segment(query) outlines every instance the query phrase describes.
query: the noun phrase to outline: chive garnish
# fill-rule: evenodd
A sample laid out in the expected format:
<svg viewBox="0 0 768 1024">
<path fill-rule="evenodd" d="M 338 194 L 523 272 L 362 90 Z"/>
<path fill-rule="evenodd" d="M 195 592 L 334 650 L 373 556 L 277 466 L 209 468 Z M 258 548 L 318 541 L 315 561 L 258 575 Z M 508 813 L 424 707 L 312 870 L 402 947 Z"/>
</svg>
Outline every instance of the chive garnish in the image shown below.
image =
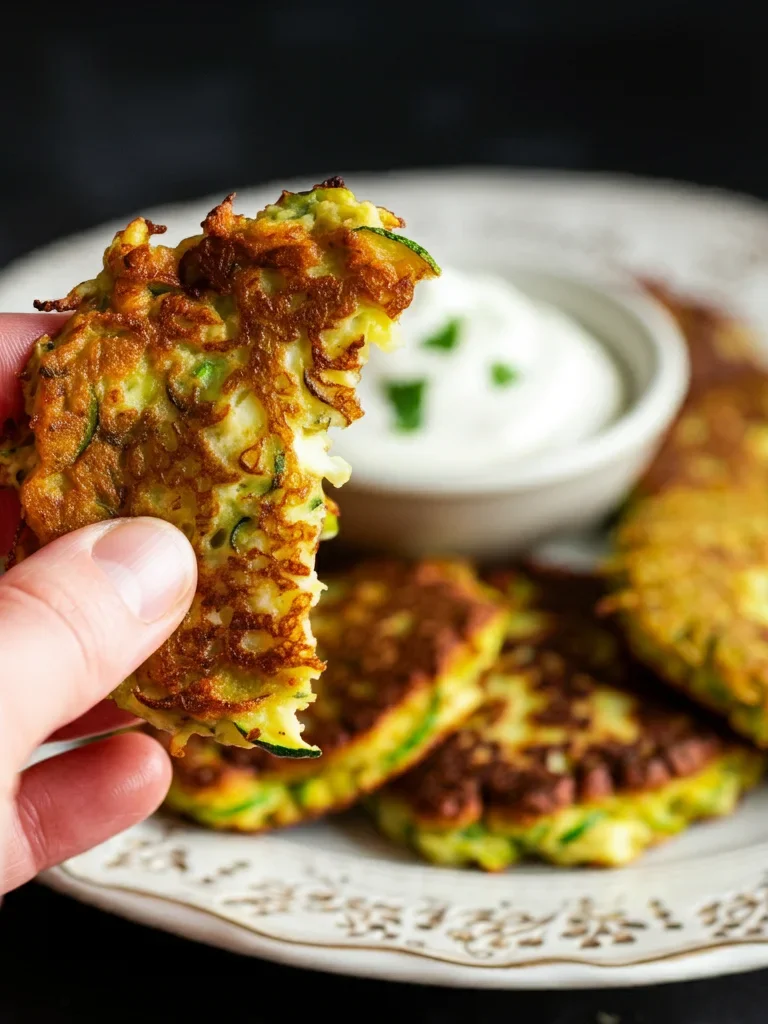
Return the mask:
<svg viewBox="0 0 768 1024">
<path fill-rule="evenodd" d="M 513 367 L 508 364 L 500 362 L 496 362 L 491 365 L 490 372 L 491 380 L 494 385 L 498 387 L 505 387 L 515 382 L 519 377 L 519 372 Z"/>
<path fill-rule="evenodd" d="M 384 391 L 394 413 L 395 420 L 394 425 L 397 430 L 405 432 L 416 430 L 423 424 L 423 406 L 427 382 L 424 378 L 410 381 L 390 381 L 383 383 Z"/>
<path fill-rule="evenodd" d="M 460 318 L 453 318 L 446 323 L 442 328 L 427 338 L 422 343 L 422 347 L 444 351 L 450 351 L 456 348 L 459 342 L 461 323 Z"/>
</svg>

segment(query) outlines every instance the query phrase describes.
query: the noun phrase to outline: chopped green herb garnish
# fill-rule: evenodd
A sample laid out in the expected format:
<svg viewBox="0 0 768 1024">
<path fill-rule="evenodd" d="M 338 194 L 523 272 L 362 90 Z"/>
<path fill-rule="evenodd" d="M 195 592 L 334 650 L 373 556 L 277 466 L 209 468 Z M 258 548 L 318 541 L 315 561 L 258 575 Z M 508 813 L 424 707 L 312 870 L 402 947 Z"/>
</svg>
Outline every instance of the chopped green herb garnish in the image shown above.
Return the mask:
<svg viewBox="0 0 768 1024">
<path fill-rule="evenodd" d="M 513 367 L 505 363 L 497 362 L 491 365 L 490 372 L 491 379 L 493 384 L 498 387 L 505 387 L 515 382 L 519 377 L 518 371 Z"/>
<path fill-rule="evenodd" d="M 425 379 L 408 381 L 393 381 L 385 382 L 383 386 L 386 396 L 392 407 L 395 417 L 395 429 L 405 432 L 415 430 L 422 426 L 423 418 L 423 405 L 427 383 Z"/>
<path fill-rule="evenodd" d="M 423 347 L 445 351 L 450 351 L 456 348 L 459 342 L 461 323 L 460 318 L 453 318 L 447 322 L 445 326 L 429 337 L 422 342 Z"/>
</svg>

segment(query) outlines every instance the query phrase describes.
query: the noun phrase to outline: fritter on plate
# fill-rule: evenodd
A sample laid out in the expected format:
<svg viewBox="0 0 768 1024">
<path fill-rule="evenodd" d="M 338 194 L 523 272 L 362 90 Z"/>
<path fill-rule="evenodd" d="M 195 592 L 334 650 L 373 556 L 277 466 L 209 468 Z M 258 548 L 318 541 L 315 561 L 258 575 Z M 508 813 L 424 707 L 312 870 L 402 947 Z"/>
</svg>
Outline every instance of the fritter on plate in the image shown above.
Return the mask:
<svg viewBox="0 0 768 1024">
<path fill-rule="evenodd" d="M 527 578 L 511 573 L 500 574 L 494 581 L 507 591 L 516 609 L 503 653 L 485 678 L 485 701 L 479 710 L 422 763 L 370 799 L 374 815 L 385 834 L 412 847 L 429 860 L 444 865 L 476 864 L 487 870 L 500 870 L 526 856 L 538 856 L 562 865 L 588 864 L 612 866 L 627 864 L 649 846 L 682 830 L 695 819 L 730 813 L 743 790 L 757 780 L 764 758 L 723 733 L 675 699 L 659 694 L 649 673 L 631 658 L 618 633 L 590 612 L 602 591 L 599 580 L 549 570 Z"/>
<path fill-rule="evenodd" d="M 318 700 L 303 713 L 307 740 L 320 746 L 324 756 L 313 762 L 278 759 L 263 751 L 235 749 L 196 737 L 190 741 L 185 759 L 177 761 L 167 806 L 211 827 L 253 831 L 292 824 L 343 808 L 414 763 L 474 710 L 482 697 L 478 679 L 497 655 L 505 630 L 508 612 L 462 563 L 377 561 L 362 564 L 331 580 L 311 618 L 327 668 L 317 683 Z"/>
<path fill-rule="evenodd" d="M 640 496 L 655 494 L 669 488 L 713 488 L 751 486 L 768 487 L 768 374 L 756 369 L 731 378 L 729 382 L 704 391 L 687 402 L 641 481 Z"/>
<path fill-rule="evenodd" d="M 653 297 L 664 306 L 677 322 L 687 344 L 691 374 L 688 395 L 693 398 L 715 386 L 729 382 L 733 377 L 741 377 L 744 372 L 760 368 L 759 346 L 752 328 L 733 313 L 700 299 L 679 293 L 660 281 L 646 279 L 643 284 Z"/>
<path fill-rule="evenodd" d="M 149 243 L 163 229 L 140 217 L 113 238 L 98 277 L 75 288 L 64 300 L 37 304 L 40 309 L 75 311 L 58 333 L 40 338 L 23 375 L 26 417 L 6 443 L 0 463 L 0 484 L 19 484 L 24 521 L 10 564 L 69 530 L 117 516 L 155 515 L 176 524 L 192 542 L 198 558 L 199 584 L 193 607 L 173 637 L 112 695 L 119 705 L 174 735 L 173 750 L 181 750 L 190 734 L 214 735 L 221 742 L 248 747 L 255 743 L 294 757 L 319 754 L 301 738 L 296 712 L 312 701 L 312 683 L 322 671 L 308 617 L 321 591 L 313 561 L 326 517 L 323 477 L 338 485 L 348 479 L 349 466 L 328 454 L 330 426 L 344 426 L 362 415 L 354 392 L 370 343 L 389 346 L 393 323 L 410 302 L 416 282 L 440 272 L 425 250 L 392 232 L 403 223 L 391 212 L 357 200 L 338 178 L 304 193 L 286 193 L 251 219 L 234 213 L 231 195 L 204 220 L 202 233 L 171 248 Z"/>
<path fill-rule="evenodd" d="M 734 729 L 762 747 L 768 747 L 768 486 L 708 489 L 672 488 L 641 502 L 625 519 L 616 533 L 616 550 L 611 566 L 616 592 L 601 605 L 605 612 L 618 612 L 634 651 L 666 679 L 685 690 L 695 699 L 726 716 Z"/>
<path fill-rule="evenodd" d="M 768 456 L 768 374 L 757 365 L 757 345 L 746 328 L 715 312 L 670 299 L 666 298 L 688 332 L 694 380 L 691 393 L 664 444 L 647 471 L 634 501 L 627 506 L 615 534 L 615 554 L 608 567 L 616 593 L 601 604 L 604 611 L 618 612 L 636 654 L 695 699 L 728 717 L 733 728 L 761 746 L 768 746 Z"/>
<path fill-rule="evenodd" d="M 634 498 L 683 483 L 704 486 L 731 483 L 752 475 L 756 461 L 768 466 L 768 436 L 764 427 L 768 403 L 768 378 L 761 367 L 759 342 L 751 328 L 732 314 L 699 300 L 680 295 L 659 282 L 645 282 L 649 291 L 676 319 L 687 343 L 691 375 L 686 399 L 662 446 L 640 481 Z"/>
</svg>

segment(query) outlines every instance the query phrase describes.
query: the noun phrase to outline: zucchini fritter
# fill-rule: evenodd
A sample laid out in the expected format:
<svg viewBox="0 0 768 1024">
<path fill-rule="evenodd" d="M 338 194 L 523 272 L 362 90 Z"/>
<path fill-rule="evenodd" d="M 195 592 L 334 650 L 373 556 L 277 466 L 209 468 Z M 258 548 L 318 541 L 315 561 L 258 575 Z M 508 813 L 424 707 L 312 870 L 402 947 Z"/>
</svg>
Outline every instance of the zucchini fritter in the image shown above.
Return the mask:
<svg viewBox="0 0 768 1024">
<path fill-rule="evenodd" d="M 768 747 L 768 489 L 764 486 L 699 489 L 691 487 L 672 488 L 640 502 L 617 529 L 615 555 L 610 566 L 616 592 L 602 603 L 603 612 L 618 612 L 633 649 L 664 678 L 685 690 L 695 699 L 726 716 L 734 729 L 762 747 Z"/>
<path fill-rule="evenodd" d="M 768 374 L 753 369 L 731 379 L 728 383 L 705 390 L 687 402 L 643 478 L 640 489 L 641 496 L 656 494 L 670 488 L 701 488 L 768 487 Z"/>
<path fill-rule="evenodd" d="M 377 561 L 360 565 L 332 579 L 311 619 L 327 669 L 317 682 L 318 700 L 302 715 L 308 740 L 323 748 L 323 758 L 314 762 L 280 760 L 261 750 L 239 750 L 196 737 L 190 741 L 185 759 L 178 761 L 166 805 L 210 827 L 254 831 L 291 824 L 343 808 L 414 763 L 477 707 L 482 695 L 477 679 L 499 653 L 508 611 L 461 563 Z"/>
<path fill-rule="evenodd" d="M 646 280 L 642 283 L 653 297 L 664 306 L 677 322 L 686 342 L 689 357 L 690 371 L 688 398 L 694 398 L 713 387 L 728 382 L 735 377 L 741 377 L 744 372 L 759 368 L 758 345 L 751 327 L 733 314 L 710 303 L 677 293 L 660 281 Z"/>
<path fill-rule="evenodd" d="M 768 436 L 760 429 L 768 411 L 768 379 L 760 366 L 758 343 L 750 327 L 727 312 L 697 300 L 683 297 L 656 282 L 645 282 L 653 297 L 664 304 L 677 321 L 687 344 L 691 377 L 685 402 L 662 445 L 637 487 L 635 498 L 684 483 L 700 486 L 732 482 L 751 474 L 751 469 L 739 455 L 742 435 L 753 434 L 745 447 L 757 453 L 762 445 L 764 461 L 768 467 Z"/>
<path fill-rule="evenodd" d="M 214 735 L 220 742 L 248 747 L 256 742 L 298 757 L 320 753 L 302 739 L 295 714 L 312 700 L 312 683 L 322 670 L 308 616 L 322 589 L 314 571 L 315 554 L 326 517 L 323 477 L 340 486 L 350 474 L 345 461 L 328 455 L 330 426 L 345 426 L 362 414 L 354 390 L 371 343 L 388 347 L 394 321 L 410 303 L 416 282 L 440 272 L 425 250 L 391 231 L 403 223 L 387 210 L 357 200 L 340 179 L 332 179 L 306 193 L 286 193 L 251 219 L 233 212 L 232 195 L 206 217 L 202 233 L 171 248 L 149 243 L 163 229 L 140 217 L 117 234 L 105 254 L 103 271 L 58 302 L 37 303 L 39 309 L 75 311 L 59 332 L 39 339 L 23 375 L 26 415 L 0 459 L 0 484 L 19 484 L 24 521 L 10 564 L 52 539 L 84 525 L 118 516 L 158 515 L 185 532 L 197 554 L 200 584 L 191 610 L 171 639 L 112 694 L 119 705 L 174 735 L 173 750 L 179 752 L 191 734 Z"/>
<path fill-rule="evenodd" d="M 685 690 L 696 700 L 726 716 L 734 729 L 758 744 L 768 748 L 768 432 L 768 373 L 758 368 L 756 344 L 749 348 L 750 332 L 727 317 L 678 302 L 672 306 L 689 333 L 693 379 L 692 393 L 642 482 L 637 499 L 627 507 L 615 535 L 615 553 L 608 567 L 616 593 L 602 603 L 603 612 L 618 612 L 634 651 L 664 678 Z"/>
<path fill-rule="evenodd" d="M 538 856 L 562 865 L 588 864 L 616 866 L 628 863 L 647 847 L 679 831 L 698 818 L 730 813 L 743 790 L 757 780 L 764 758 L 740 744 L 656 689 L 649 673 L 630 657 L 619 635 L 590 612 L 602 591 L 597 579 L 546 570 L 529 579 L 503 572 L 493 580 L 509 594 L 515 608 L 505 650 L 485 678 L 483 706 L 420 765 L 371 798 L 371 807 L 381 829 L 395 840 L 409 844 L 427 859 L 443 865 L 476 864 L 487 870 L 500 870 L 526 856 Z"/>
</svg>

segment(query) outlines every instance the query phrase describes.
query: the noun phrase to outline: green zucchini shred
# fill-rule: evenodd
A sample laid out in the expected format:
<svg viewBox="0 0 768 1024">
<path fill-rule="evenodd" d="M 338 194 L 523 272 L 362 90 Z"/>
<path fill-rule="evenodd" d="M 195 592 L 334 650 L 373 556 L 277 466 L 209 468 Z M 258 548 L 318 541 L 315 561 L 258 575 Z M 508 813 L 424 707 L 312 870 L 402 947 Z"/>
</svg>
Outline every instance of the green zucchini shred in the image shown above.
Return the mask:
<svg viewBox="0 0 768 1024">
<path fill-rule="evenodd" d="M 269 753 L 277 757 L 294 758 L 316 758 L 322 756 L 322 752 L 318 747 L 302 748 L 291 748 L 269 743 L 265 741 L 254 740 L 255 745 L 260 747 Z"/>
<path fill-rule="evenodd" d="M 419 244 L 408 238 L 383 228 L 364 225 L 353 230 L 357 231 L 367 231 L 401 244 L 405 246 L 424 260 L 433 272 L 438 276 L 441 272 L 440 267 L 428 251 Z"/>
<path fill-rule="evenodd" d="M 216 366 L 212 361 L 206 360 L 198 365 L 192 373 L 199 381 L 203 389 L 207 388 L 210 384 L 215 374 Z"/>
<path fill-rule="evenodd" d="M 605 817 L 605 812 L 601 810 L 597 810 L 588 814 L 581 822 L 574 826 L 559 837 L 560 844 L 564 846 L 570 844 L 583 836 L 592 827 Z"/>
<path fill-rule="evenodd" d="M 99 420 L 99 406 L 98 399 L 95 393 L 92 393 L 87 416 L 84 436 L 76 453 L 75 459 L 79 458 L 89 446 L 98 428 Z"/>
<path fill-rule="evenodd" d="M 424 716 L 421 721 L 406 739 L 396 748 L 387 755 L 386 760 L 387 765 L 390 766 L 400 761 L 422 744 L 434 728 L 440 704 L 440 695 L 435 693 Z"/>
<path fill-rule="evenodd" d="M 246 524 L 252 521 L 252 516 L 242 516 L 236 523 L 230 532 L 229 541 L 231 549 L 237 552 L 236 540 L 238 531 Z"/>
</svg>

